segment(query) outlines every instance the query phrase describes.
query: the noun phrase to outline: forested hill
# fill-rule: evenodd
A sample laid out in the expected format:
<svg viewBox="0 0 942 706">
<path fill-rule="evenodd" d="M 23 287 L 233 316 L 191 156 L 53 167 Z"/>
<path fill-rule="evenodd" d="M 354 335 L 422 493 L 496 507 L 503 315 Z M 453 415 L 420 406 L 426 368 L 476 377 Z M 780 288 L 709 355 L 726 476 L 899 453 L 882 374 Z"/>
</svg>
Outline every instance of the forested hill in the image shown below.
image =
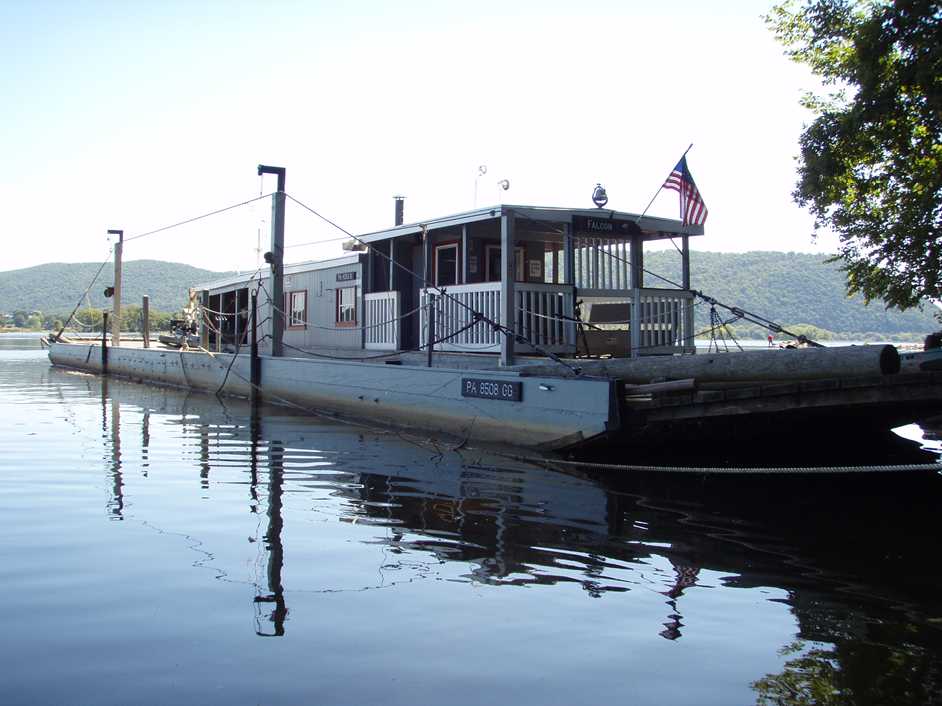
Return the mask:
<svg viewBox="0 0 942 706">
<path fill-rule="evenodd" d="M 693 251 L 691 258 L 693 287 L 725 303 L 743 308 L 784 325 L 810 324 L 837 333 L 924 334 L 942 327 L 931 315 L 931 305 L 924 311 L 895 312 L 886 310 L 879 301 L 865 307 L 860 297 L 848 299 L 844 292 L 844 276 L 837 264 L 825 264 L 823 255 L 759 251 L 746 253 L 717 253 Z M 99 266 L 95 263 L 68 264 L 55 263 L 0 273 L 0 313 L 11 313 L 18 310 L 69 313 Z M 126 304 L 139 304 L 143 294 L 149 294 L 153 309 L 171 312 L 184 306 L 188 287 L 228 275 L 176 263 L 148 260 L 125 262 L 123 300 Z M 672 250 L 646 254 L 645 268 L 675 281 L 680 281 L 680 255 Z M 89 294 L 93 307 L 110 306 L 101 292 L 112 283 L 113 273 L 110 263 L 104 269 Z M 708 319 L 708 308 L 702 305 L 698 309 L 698 326 Z M 644 284 L 650 287 L 666 286 L 648 273 Z"/>
<path fill-rule="evenodd" d="M 740 307 L 784 325 L 808 324 L 838 333 L 926 333 L 940 329 L 942 325 L 931 315 L 937 308 L 926 304 L 925 311 L 911 310 L 906 312 L 886 311 L 882 302 L 876 301 L 865 307 L 862 297 L 847 298 L 845 291 L 845 276 L 837 263 L 826 263 L 827 255 L 760 251 L 741 253 L 722 253 L 693 251 L 691 255 L 691 273 L 692 287 L 724 303 Z M 646 254 L 644 269 L 665 276 L 674 281 L 680 282 L 680 255 L 674 250 Z M 645 285 L 652 287 L 667 286 L 652 275 L 645 274 Z M 719 310 L 724 317 L 729 313 Z M 706 310 L 703 319 L 709 318 Z M 698 309 L 707 309 L 703 304 Z"/>
<path fill-rule="evenodd" d="M 11 313 L 17 310 L 64 313 L 70 312 L 100 266 L 100 263 L 50 263 L 23 269 L 0 272 L 0 313 Z M 140 304 L 144 294 L 149 295 L 151 307 L 158 311 L 173 312 L 182 308 L 186 303 L 188 287 L 229 275 L 178 263 L 150 260 L 125 261 L 123 266 L 122 289 L 122 301 L 126 304 Z M 110 307 L 110 301 L 103 296 L 104 288 L 113 284 L 113 266 L 109 263 L 104 268 L 88 294 L 93 307 Z"/>
</svg>

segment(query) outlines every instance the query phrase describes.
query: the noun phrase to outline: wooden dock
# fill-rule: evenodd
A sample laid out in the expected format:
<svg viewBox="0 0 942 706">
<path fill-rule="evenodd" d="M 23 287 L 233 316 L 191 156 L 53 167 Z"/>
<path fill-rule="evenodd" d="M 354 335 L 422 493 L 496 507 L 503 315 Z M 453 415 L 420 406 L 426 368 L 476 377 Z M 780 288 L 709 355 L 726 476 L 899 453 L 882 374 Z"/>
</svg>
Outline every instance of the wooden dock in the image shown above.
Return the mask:
<svg viewBox="0 0 942 706">
<path fill-rule="evenodd" d="M 657 385 L 624 385 L 621 394 L 623 430 L 635 439 L 649 439 L 675 435 L 683 427 L 683 439 L 722 431 L 725 438 L 752 438 L 758 433 L 787 434 L 823 424 L 852 428 L 858 431 L 869 428 L 885 430 L 937 414 L 942 408 L 942 372 L 922 372 L 917 374 L 906 374 L 783 382 L 695 383 L 691 381 L 657 390 Z"/>
</svg>

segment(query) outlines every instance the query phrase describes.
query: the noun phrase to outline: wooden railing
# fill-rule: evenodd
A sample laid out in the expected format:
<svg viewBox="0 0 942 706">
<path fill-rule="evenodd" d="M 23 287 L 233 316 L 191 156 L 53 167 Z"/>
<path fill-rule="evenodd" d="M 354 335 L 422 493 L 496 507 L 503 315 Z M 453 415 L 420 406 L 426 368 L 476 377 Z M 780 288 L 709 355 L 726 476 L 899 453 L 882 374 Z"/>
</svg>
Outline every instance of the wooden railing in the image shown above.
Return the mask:
<svg viewBox="0 0 942 706">
<path fill-rule="evenodd" d="M 581 352 L 595 355 L 636 356 L 695 352 L 693 338 L 693 293 L 686 290 L 645 288 L 628 290 L 577 290 L 581 305 L 581 316 L 590 326 L 585 327 L 579 339 Z"/>
<path fill-rule="evenodd" d="M 591 353 L 634 356 L 686 352 L 694 352 L 693 331 L 693 293 L 685 290 L 644 288 L 631 290 L 591 290 L 579 293 L 587 323 L 582 339 Z M 429 296 L 434 295 L 434 332 L 435 349 L 444 351 L 499 352 L 503 334 L 489 322 L 502 322 L 500 283 L 493 282 L 446 287 L 446 297 L 434 290 L 421 289 L 420 308 L 420 344 L 424 349 L 429 339 Z M 514 287 L 516 303 L 513 331 L 523 339 L 515 343 L 516 350 L 523 353 L 545 351 L 572 355 L 577 349 L 573 288 L 567 285 L 516 283 Z M 397 293 L 366 294 L 367 326 L 376 321 L 392 321 L 400 316 Z M 392 349 L 399 346 L 399 322 L 366 330 L 367 348 Z M 614 305 L 623 313 L 617 320 L 599 320 L 591 315 L 591 307 L 599 304 Z M 475 321 L 474 312 L 479 312 L 483 318 Z"/>
<path fill-rule="evenodd" d="M 685 351 L 694 353 L 693 330 L 693 292 L 686 290 L 658 289 L 634 289 L 632 293 L 631 322 L 630 326 L 632 355 L 645 355 Z"/>
<path fill-rule="evenodd" d="M 630 246 L 628 240 L 596 237 L 578 237 L 574 239 L 573 258 L 573 268 L 576 284 L 580 291 L 584 289 L 603 290 L 628 290 L 630 286 Z"/>
<path fill-rule="evenodd" d="M 399 319 L 401 315 L 400 293 L 396 291 L 365 294 L 364 299 L 365 316 L 364 321 L 364 345 L 366 349 L 383 350 L 399 350 L 400 336 L 401 327 Z"/>
<path fill-rule="evenodd" d="M 475 321 L 473 312 L 479 312 L 487 320 L 502 323 L 500 282 L 446 287 L 447 296 L 436 295 L 436 290 L 421 290 L 420 339 L 423 347 L 428 340 L 429 294 L 435 295 L 435 320 L 434 333 L 435 347 L 441 351 L 499 352 L 503 334 L 485 320 Z M 566 353 L 574 351 L 575 331 L 571 319 L 573 312 L 572 286 L 562 285 L 516 283 L 514 287 L 516 303 L 515 320 L 512 329 L 534 346 L 517 342 L 516 349 L 521 352 L 531 352 L 535 347 L 543 350 Z"/>
<path fill-rule="evenodd" d="M 575 325 L 573 321 L 574 291 L 571 286 L 546 284 L 515 284 L 516 308 L 516 324 L 515 331 L 538 348 L 558 353 L 567 353 L 574 352 L 575 340 Z"/>
</svg>

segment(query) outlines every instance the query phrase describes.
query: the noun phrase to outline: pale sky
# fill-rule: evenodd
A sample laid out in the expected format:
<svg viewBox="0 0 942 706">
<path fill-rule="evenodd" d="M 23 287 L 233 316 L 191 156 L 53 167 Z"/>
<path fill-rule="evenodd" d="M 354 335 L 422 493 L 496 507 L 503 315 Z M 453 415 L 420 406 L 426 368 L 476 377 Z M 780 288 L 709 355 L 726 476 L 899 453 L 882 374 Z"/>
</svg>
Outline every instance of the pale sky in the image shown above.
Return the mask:
<svg viewBox="0 0 942 706">
<path fill-rule="evenodd" d="M 797 104 L 802 91 L 816 84 L 808 72 L 787 60 L 760 18 L 772 2 L 573 2 L 253 2 L 37 1 L 0 0 L 0 197 L 6 234 L 0 271 L 50 262 L 102 261 L 108 252 L 107 228 L 122 228 L 131 236 L 260 195 L 259 162 L 287 168 L 287 192 L 356 233 L 377 230 L 393 224 L 393 195 L 405 194 L 407 223 L 471 209 L 479 164 L 489 169 L 478 181 L 478 206 L 496 203 L 589 207 L 596 181 L 609 191 L 609 208 L 640 213 L 691 142 L 688 164 L 709 208 L 705 237 L 695 239 L 695 249 L 718 251 L 774 250 L 830 253 L 836 244 L 830 235 L 811 242 L 811 217 L 792 202 L 798 136 L 810 116 Z M 127 244 L 125 259 L 168 259 L 217 270 L 255 268 L 258 230 L 267 250 L 269 202 Z M 339 242 L 290 249 L 290 245 L 340 236 L 296 207 L 289 207 L 286 224 L 287 261 L 339 254 Z M 677 193 L 664 190 L 648 213 L 677 218 Z M 510 180 L 510 190 L 498 192 L 500 179 Z M 274 177 L 260 187 L 273 192 Z"/>
</svg>

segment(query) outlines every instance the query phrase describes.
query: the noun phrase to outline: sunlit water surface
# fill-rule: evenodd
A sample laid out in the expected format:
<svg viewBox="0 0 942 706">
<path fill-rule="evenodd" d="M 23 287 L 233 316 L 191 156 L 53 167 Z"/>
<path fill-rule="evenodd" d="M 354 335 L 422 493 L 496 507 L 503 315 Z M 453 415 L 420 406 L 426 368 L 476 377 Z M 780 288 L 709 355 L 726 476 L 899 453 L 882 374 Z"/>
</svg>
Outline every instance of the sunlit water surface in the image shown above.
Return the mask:
<svg viewBox="0 0 942 706">
<path fill-rule="evenodd" d="M 0 668 L 4 704 L 577 704 L 928 703 L 942 698 L 942 579 L 937 562 L 940 484 L 937 475 L 746 480 L 579 475 L 507 462 L 473 449 L 436 448 L 421 437 L 402 437 L 268 409 L 254 426 L 245 403 L 52 369 L 35 339 L 0 338 L 0 578 L 4 599 Z"/>
</svg>

